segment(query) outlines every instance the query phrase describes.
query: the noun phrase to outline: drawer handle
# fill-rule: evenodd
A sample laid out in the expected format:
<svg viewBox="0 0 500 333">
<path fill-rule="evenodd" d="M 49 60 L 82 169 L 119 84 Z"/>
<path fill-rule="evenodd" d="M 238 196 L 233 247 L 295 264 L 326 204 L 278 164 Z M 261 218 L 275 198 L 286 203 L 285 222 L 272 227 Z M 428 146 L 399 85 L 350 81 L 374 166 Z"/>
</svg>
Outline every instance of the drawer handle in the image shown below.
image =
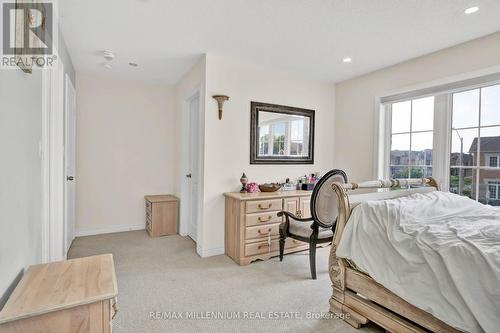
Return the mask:
<svg viewBox="0 0 500 333">
<path fill-rule="evenodd" d="M 272 229 L 273 228 L 269 228 L 268 231 L 268 232 L 264 233 L 263 234 L 259 228 L 258 233 L 258 234 L 263 235 L 267 235 L 271 233 Z"/>
<path fill-rule="evenodd" d="M 272 216 L 269 216 L 265 218 L 261 217 L 259 217 L 258 220 L 260 222 L 269 222 L 272 218 Z"/>
<path fill-rule="evenodd" d="M 258 208 L 262 210 L 266 209 L 270 209 L 272 207 L 272 203 L 269 203 L 267 207 L 265 207 L 261 204 L 258 205 Z"/>
<path fill-rule="evenodd" d="M 114 302 L 112 306 L 114 312 L 112 316 L 112 318 L 113 320 L 118 312 L 118 309 L 117 300 L 115 297 Z"/>
<path fill-rule="evenodd" d="M 265 247 L 270 247 L 270 244 L 268 243 L 262 243 L 264 244 L 260 244 L 257 249 L 259 250 Z"/>
</svg>

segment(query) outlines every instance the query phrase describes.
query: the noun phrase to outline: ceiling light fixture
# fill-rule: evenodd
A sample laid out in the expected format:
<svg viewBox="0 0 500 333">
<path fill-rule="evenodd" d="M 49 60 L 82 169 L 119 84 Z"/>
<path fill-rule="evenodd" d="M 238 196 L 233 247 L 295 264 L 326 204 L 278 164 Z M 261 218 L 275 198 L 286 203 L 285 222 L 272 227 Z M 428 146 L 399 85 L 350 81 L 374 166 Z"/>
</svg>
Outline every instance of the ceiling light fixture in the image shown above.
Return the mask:
<svg viewBox="0 0 500 333">
<path fill-rule="evenodd" d="M 352 58 L 348 57 L 346 59 L 345 57 L 342 61 L 345 63 L 349 63 L 352 62 Z"/>
<path fill-rule="evenodd" d="M 103 51 L 104 58 L 108 61 L 112 61 L 115 57 L 114 53 L 110 50 L 107 50 Z"/>
<path fill-rule="evenodd" d="M 129 62 L 129 65 L 133 67 L 138 67 L 138 64 L 134 62 Z"/>
<path fill-rule="evenodd" d="M 477 12 L 478 10 L 479 12 L 479 7 L 477 6 L 472 6 L 474 7 L 470 7 L 466 9 L 465 9 L 464 13 L 467 14 L 472 14 Z"/>
</svg>

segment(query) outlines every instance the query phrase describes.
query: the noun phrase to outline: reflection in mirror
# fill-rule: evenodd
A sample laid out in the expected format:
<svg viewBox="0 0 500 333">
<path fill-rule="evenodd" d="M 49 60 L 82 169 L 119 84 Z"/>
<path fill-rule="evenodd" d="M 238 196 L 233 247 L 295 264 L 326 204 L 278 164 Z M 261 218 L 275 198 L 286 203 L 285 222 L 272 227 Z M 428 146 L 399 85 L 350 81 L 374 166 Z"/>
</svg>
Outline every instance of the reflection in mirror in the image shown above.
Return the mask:
<svg viewBox="0 0 500 333">
<path fill-rule="evenodd" d="M 259 114 L 258 135 L 259 145 L 258 156 L 308 156 L 309 124 L 309 118 L 297 115 L 291 115 L 262 111 Z"/>
<path fill-rule="evenodd" d="M 313 164 L 314 128 L 314 111 L 304 109 L 263 103 L 251 102 L 251 164 Z"/>
</svg>

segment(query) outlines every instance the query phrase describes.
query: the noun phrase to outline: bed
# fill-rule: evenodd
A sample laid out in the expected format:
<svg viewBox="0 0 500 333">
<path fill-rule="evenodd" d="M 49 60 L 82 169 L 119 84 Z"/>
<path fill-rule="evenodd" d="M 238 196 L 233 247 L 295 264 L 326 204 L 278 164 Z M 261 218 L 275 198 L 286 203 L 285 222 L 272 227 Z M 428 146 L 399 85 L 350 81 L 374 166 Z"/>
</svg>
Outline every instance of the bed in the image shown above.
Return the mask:
<svg viewBox="0 0 500 333">
<path fill-rule="evenodd" d="M 336 183 L 332 185 L 337 200 L 338 218 L 330 256 L 329 269 L 333 290 L 330 305 L 331 312 L 342 313 L 345 321 L 357 328 L 369 321 L 373 321 L 391 332 L 497 332 L 500 325 L 500 209 L 483 205 L 469 199 L 438 191 L 438 185 L 432 177 L 422 179 L 376 181 L 344 184 Z M 359 193 L 364 189 L 371 189 L 370 193 Z"/>
</svg>

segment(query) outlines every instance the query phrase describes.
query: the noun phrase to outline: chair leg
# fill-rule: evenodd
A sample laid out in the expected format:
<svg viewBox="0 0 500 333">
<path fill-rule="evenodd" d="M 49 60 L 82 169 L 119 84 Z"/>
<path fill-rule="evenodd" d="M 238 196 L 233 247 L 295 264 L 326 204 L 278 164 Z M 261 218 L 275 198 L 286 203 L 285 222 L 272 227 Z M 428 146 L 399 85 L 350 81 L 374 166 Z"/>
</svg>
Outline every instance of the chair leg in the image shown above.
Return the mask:
<svg viewBox="0 0 500 333">
<path fill-rule="evenodd" d="M 316 243 L 317 237 L 316 239 L 315 235 L 312 235 L 310 239 L 309 256 L 310 262 L 310 266 L 311 276 L 313 280 L 316 280 L 316 259 L 315 261 L 316 253 Z"/>
<path fill-rule="evenodd" d="M 279 256 L 281 262 L 283 259 L 285 244 L 285 237 L 282 235 L 280 235 L 279 244 Z"/>
</svg>

